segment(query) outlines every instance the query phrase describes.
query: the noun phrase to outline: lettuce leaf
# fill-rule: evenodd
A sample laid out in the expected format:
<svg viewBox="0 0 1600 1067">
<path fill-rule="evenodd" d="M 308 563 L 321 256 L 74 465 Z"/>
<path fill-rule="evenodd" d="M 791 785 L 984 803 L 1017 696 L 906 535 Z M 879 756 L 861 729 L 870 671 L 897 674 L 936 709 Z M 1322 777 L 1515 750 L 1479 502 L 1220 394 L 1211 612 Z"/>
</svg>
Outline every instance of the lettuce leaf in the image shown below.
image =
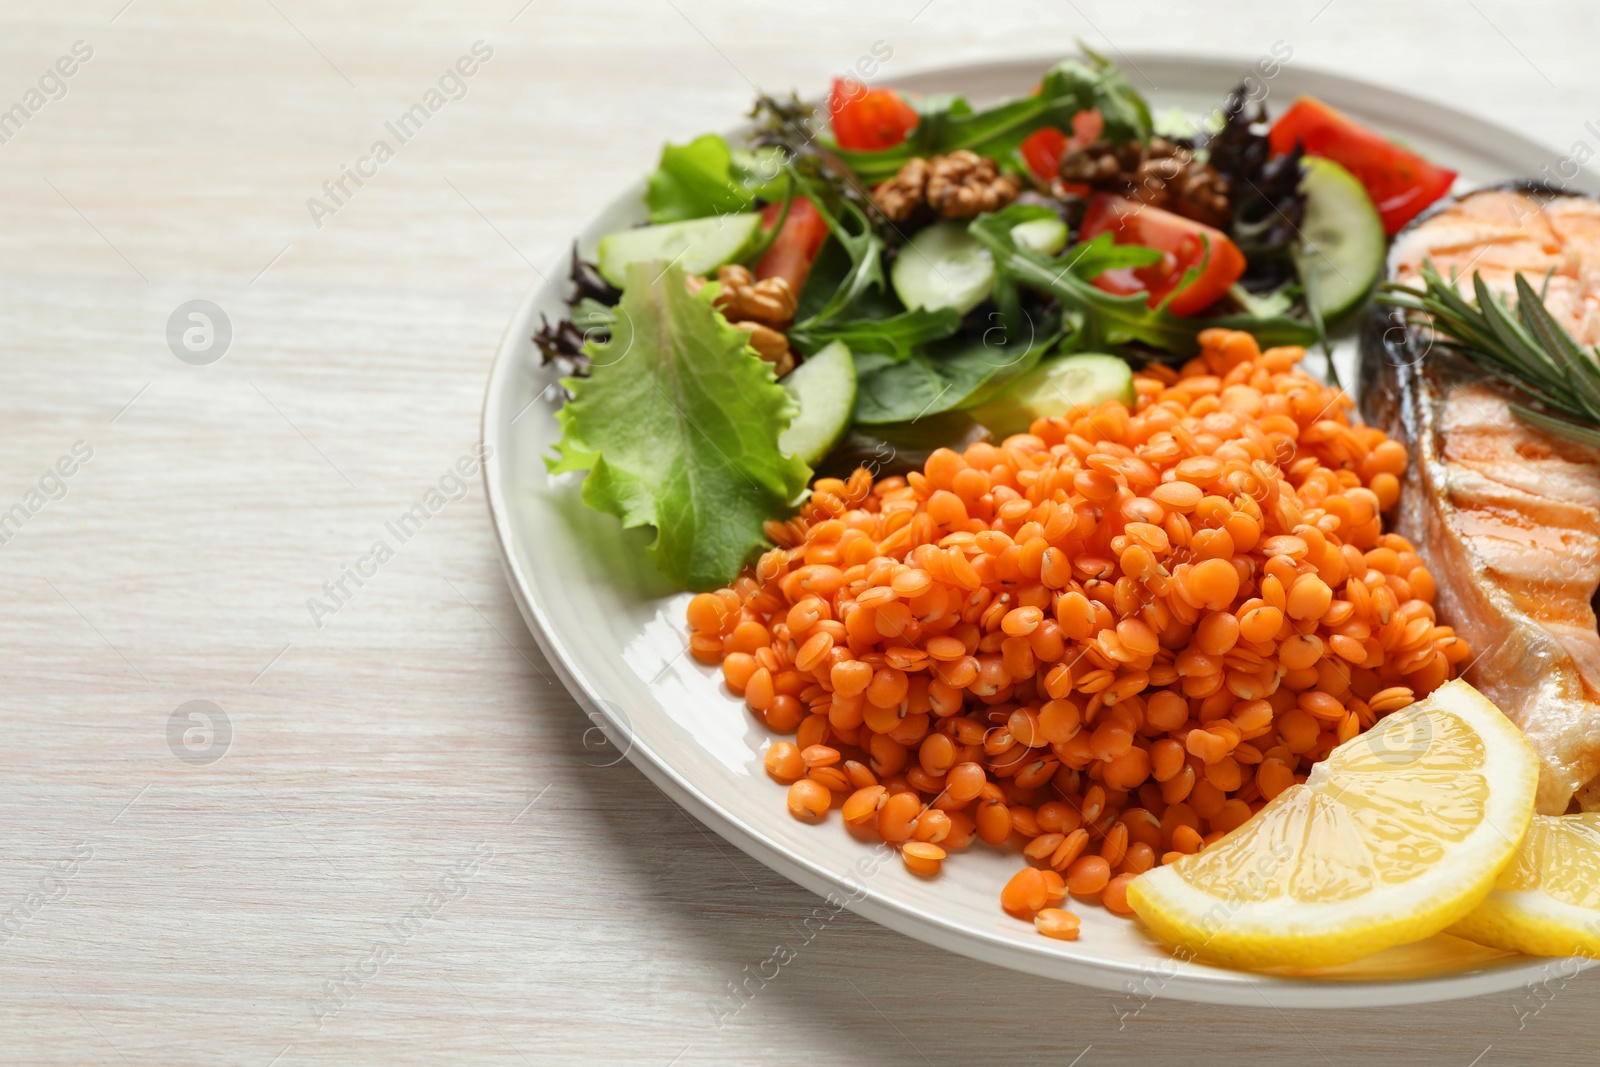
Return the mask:
<svg viewBox="0 0 1600 1067">
<path fill-rule="evenodd" d="M 664 223 L 752 210 L 758 199 L 773 201 L 782 199 L 785 186 L 781 153 L 778 149 L 743 150 L 731 148 L 720 135 L 706 134 L 685 145 L 665 145 L 657 168 L 649 178 L 645 197 L 652 223 Z"/>
<path fill-rule="evenodd" d="M 781 454 L 776 442 L 796 412 L 792 399 L 776 381 L 771 366 L 753 353 L 746 332 L 733 328 L 711 304 L 714 286 L 689 295 L 681 268 L 656 264 L 632 264 L 609 341 L 589 345 L 590 376 L 563 380 L 573 397 L 557 415 L 564 434 L 547 464 L 552 473 L 587 470 L 581 494 L 589 507 L 617 516 L 626 527 L 653 526 L 658 534 L 649 551 L 650 559 L 668 580 L 691 590 L 714 589 L 730 583 L 755 550 L 766 543 L 763 522 L 786 514 L 807 485 L 812 471 L 801 460 Z"/>
</svg>

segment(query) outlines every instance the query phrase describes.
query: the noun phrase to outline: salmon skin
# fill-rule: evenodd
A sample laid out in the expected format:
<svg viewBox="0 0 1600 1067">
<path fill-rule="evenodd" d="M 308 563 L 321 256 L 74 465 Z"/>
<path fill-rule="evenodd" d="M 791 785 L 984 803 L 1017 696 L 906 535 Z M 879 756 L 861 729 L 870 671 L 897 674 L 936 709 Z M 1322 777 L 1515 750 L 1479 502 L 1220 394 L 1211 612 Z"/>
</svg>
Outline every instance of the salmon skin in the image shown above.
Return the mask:
<svg viewBox="0 0 1600 1067">
<path fill-rule="evenodd" d="M 1541 760 L 1538 809 L 1545 814 L 1600 809 L 1600 641 L 1593 601 L 1600 581 L 1600 451 L 1541 431 L 1512 416 L 1507 404 L 1528 400 L 1436 343 L 1430 331 L 1407 326 L 1400 310 L 1374 305 L 1362 327 L 1359 393 L 1364 417 L 1414 449 L 1394 519 L 1398 532 L 1415 543 L 1436 580 L 1438 616 L 1468 642 L 1476 657 L 1466 663 L 1465 676 L 1519 725 Z M 1415 282 L 1424 257 L 1471 298 L 1471 274 L 1478 273 L 1494 292 L 1514 294 L 1514 275 L 1524 273 L 1537 290 L 1548 283 L 1547 304 L 1584 345 L 1594 344 L 1600 324 L 1600 202 L 1533 184 L 1479 190 L 1436 206 L 1401 232 L 1390 252 L 1388 277 Z"/>
</svg>

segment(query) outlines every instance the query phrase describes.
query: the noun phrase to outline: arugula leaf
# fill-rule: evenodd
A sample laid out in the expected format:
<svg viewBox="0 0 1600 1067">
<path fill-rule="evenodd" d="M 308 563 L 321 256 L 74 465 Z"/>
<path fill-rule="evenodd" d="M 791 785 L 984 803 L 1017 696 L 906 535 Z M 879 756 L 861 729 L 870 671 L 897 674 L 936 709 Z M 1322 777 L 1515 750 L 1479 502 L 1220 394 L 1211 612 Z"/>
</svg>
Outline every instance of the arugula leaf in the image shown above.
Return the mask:
<svg viewBox="0 0 1600 1067">
<path fill-rule="evenodd" d="M 553 473 L 587 469 L 581 495 L 589 507 L 617 516 L 626 527 L 654 526 L 658 534 L 648 553 L 666 578 L 691 590 L 713 589 L 731 582 L 755 549 L 764 543 L 763 522 L 784 515 L 808 483 L 811 471 L 801 460 L 781 453 L 776 442 L 795 414 L 794 402 L 774 378 L 772 368 L 748 347 L 748 334 L 731 326 L 711 304 L 713 286 L 689 295 L 681 267 L 644 263 L 632 265 L 609 341 L 586 346 L 592 367 L 589 377 L 563 380 L 573 397 L 557 414 L 564 435 L 546 464 Z"/>
<path fill-rule="evenodd" d="M 1149 266 L 1161 261 L 1163 255 L 1159 250 L 1139 245 L 1117 243 L 1110 232 L 1097 235 L 1089 240 L 1080 242 L 1071 249 L 1065 250 L 1060 258 L 1078 276 L 1086 279 L 1095 277 L 1108 270 Z M 1046 207 L 1028 207 L 1029 214 L 1055 215 L 1053 209 Z"/>
<path fill-rule="evenodd" d="M 1063 61 L 1047 75 L 1041 87 L 1041 95 L 1049 95 L 1057 90 L 1050 75 L 1058 75 L 1062 84 L 1077 83 L 1079 92 L 1087 91 L 1105 122 L 1105 135 L 1114 140 L 1136 140 L 1146 144 L 1153 132 L 1154 122 L 1149 105 L 1124 74 L 1111 60 L 1087 47 L 1079 40 L 1078 47 L 1088 61 L 1084 64 L 1069 60 Z M 1070 131 L 1070 125 L 1062 128 Z"/>
<path fill-rule="evenodd" d="M 1059 321 L 1053 318 L 1039 325 L 1027 346 L 1006 343 L 1011 335 L 998 325 L 980 337 L 954 337 L 913 352 L 907 360 L 896 363 L 883 354 L 867 353 L 857 356 L 858 385 L 855 422 L 870 425 L 913 422 L 931 415 L 977 405 L 997 394 L 1018 377 L 1032 369 L 1060 337 Z"/>
<path fill-rule="evenodd" d="M 1317 339 L 1316 330 L 1308 323 L 1287 316 L 1257 317 L 1248 313 L 1204 318 L 1174 316 L 1163 307 L 1151 308 L 1145 295 L 1117 296 L 1093 286 L 1092 278 L 1112 267 L 1149 265 L 1159 259 L 1159 252 L 1135 246 L 1113 244 L 1107 234 L 1070 247 L 1054 258 L 1019 247 L 1010 233 L 1015 225 L 1054 214 L 1046 207 L 1013 204 L 998 212 L 979 216 L 969 227 L 969 232 L 991 250 L 999 279 L 1046 293 L 1059 301 L 1065 311 L 1081 315 L 1082 327 L 1074 341 L 1092 351 L 1136 341 L 1176 355 L 1190 355 L 1198 349 L 1197 335 L 1201 330 L 1214 327 L 1242 330 L 1254 334 L 1263 345 L 1309 344 Z"/>
<path fill-rule="evenodd" d="M 1252 293 L 1237 282 L 1229 288 L 1229 298 L 1252 315 L 1259 318 L 1287 314 L 1296 306 L 1302 293 L 1301 287 L 1295 282 L 1288 282 L 1276 288 L 1262 293 Z"/>
<path fill-rule="evenodd" d="M 874 232 L 864 211 L 853 201 L 835 196 L 831 197 L 791 166 L 788 172 L 795 184 L 797 195 L 807 195 L 828 226 L 832 237 L 848 256 L 850 264 L 829 298 L 794 327 L 803 331 L 812 330 L 836 317 L 872 290 L 882 291 L 886 285 L 882 268 L 883 242 Z"/>
<path fill-rule="evenodd" d="M 982 110 L 975 110 L 961 97 L 942 96 L 926 98 L 918 109 L 922 119 L 905 142 L 887 150 L 851 151 L 828 146 L 869 185 L 891 178 L 908 159 L 966 149 L 1007 163 L 1027 136 L 1046 126 L 1070 130 L 1072 117 L 1081 111 L 1097 108 L 1105 120 L 1105 137 L 1114 141 L 1148 141 L 1151 133 L 1151 115 L 1148 105 L 1113 63 L 1085 49 L 1088 63 L 1065 59 L 1045 74 L 1038 93 Z"/>
<path fill-rule="evenodd" d="M 1325 380 L 1336 388 L 1342 388 L 1332 345 L 1328 335 L 1326 323 L 1319 306 L 1318 281 L 1315 272 L 1307 269 L 1307 261 L 1302 246 L 1297 243 L 1291 251 L 1291 258 L 1296 276 L 1305 295 L 1304 309 L 1322 349 L 1325 366 Z M 1240 305 L 1248 311 L 1257 312 L 1256 307 L 1243 301 Z M 1236 283 L 1235 288 L 1244 289 L 1242 282 Z"/>
<path fill-rule="evenodd" d="M 774 148 L 754 150 L 732 149 L 722 137 L 708 133 L 685 145 L 664 145 L 657 169 L 650 177 L 645 197 L 652 223 L 672 222 L 752 210 L 758 198 L 773 201 L 783 199 L 783 186 L 781 152 Z"/>
<path fill-rule="evenodd" d="M 911 357 L 916 347 L 953 335 L 960 326 L 961 316 L 954 308 L 929 309 L 917 308 L 880 318 L 865 317 L 817 324 L 813 327 L 795 326 L 787 333 L 791 344 L 809 354 L 835 341 L 843 342 L 855 353 L 879 353 L 896 362 L 902 362 Z"/>
</svg>

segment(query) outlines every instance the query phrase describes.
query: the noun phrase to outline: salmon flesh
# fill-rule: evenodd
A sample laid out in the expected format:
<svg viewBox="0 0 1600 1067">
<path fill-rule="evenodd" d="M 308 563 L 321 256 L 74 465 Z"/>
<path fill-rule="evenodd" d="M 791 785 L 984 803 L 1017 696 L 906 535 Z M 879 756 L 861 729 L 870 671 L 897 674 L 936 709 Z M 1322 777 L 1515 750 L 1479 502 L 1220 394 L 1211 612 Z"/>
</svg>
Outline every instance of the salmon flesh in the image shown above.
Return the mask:
<svg viewBox="0 0 1600 1067">
<path fill-rule="evenodd" d="M 1414 542 L 1436 579 L 1438 616 L 1468 642 L 1476 658 L 1465 663 L 1465 676 L 1520 726 L 1542 761 L 1538 806 L 1545 815 L 1600 808 L 1600 641 L 1593 601 L 1600 581 L 1600 451 L 1541 431 L 1512 416 L 1507 404 L 1529 401 L 1446 349 L 1435 347 L 1428 331 L 1405 327 L 1393 309 L 1374 307 L 1362 338 L 1362 401 L 1365 418 L 1414 448 L 1395 518 L 1398 532 Z M 1419 270 L 1426 259 L 1471 299 L 1473 274 L 1480 275 L 1492 291 L 1514 297 L 1517 272 L 1546 292 L 1546 305 L 1585 347 L 1600 339 L 1600 201 L 1524 188 L 1482 190 L 1427 214 L 1398 236 L 1390 255 L 1389 276 L 1420 285 Z"/>
</svg>

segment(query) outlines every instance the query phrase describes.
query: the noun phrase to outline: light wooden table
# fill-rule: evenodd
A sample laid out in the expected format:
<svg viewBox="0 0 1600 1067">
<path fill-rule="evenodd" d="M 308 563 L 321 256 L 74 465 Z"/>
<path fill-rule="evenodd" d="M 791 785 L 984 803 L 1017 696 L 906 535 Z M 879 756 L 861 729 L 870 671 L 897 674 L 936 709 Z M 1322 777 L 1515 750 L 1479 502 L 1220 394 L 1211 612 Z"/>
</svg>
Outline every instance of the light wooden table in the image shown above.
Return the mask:
<svg viewBox="0 0 1600 1067">
<path fill-rule="evenodd" d="M 1117 998 L 982 966 L 843 915 L 736 1016 L 718 1023 L 711 1006 L 809 912 L 815 900 L 707 833 L 633 771 L 586 748 L 587 722 L 541 660 L 506 591 L 475 480 L 318 628 L 306 606 L 472 447 L 490 352 L 520 295 L 577 224 L 650 164 L 661 141 L 725 125 L 747 105 L 752 85 L 814 90 L 880 40 L 894 50 L 882 76 L 952 61 L 1090 45 L 1260 55 L 1281 39 L 1299 61 L 1354 73 L 1475 108 L 1566 148 L 1595 117 L 1594 9 L 1580 0 L 1551 0 L 1532 20 L 1507 0 L 1399 4 L 1356 0 L 1192 4 L 966 4 L 951 0 L 780 5 L 674 0 L 608 5 L 512 0 L 393 5 L 370 0 L 11 0 L 0 13 L 0 109 L 21 101 L 79 40 L 91 56 L 42 88 L 37 107 L 0 147 L 0 508 L 29 511 L 0 546 L 0 1062 L 68 1064 L 797 1063 L 890 1064 L 1172 1062 L 1384 1063 L 1493 1064 L 1586 1061 L 1600 985 L 1592 976 L 1468 1003 L 1334 1014 L 1210 1008 Z M 374 172 L 368 147 L 480 40 L 492 53 L 437 114 Z M 190 366 L 168 348 L 168 316 L 196 298 L 224 308 L 233 336 L 220 362 Z M 182 708 L 192 700 L 220 707 L 229 727 L 210 736 Z M 349 165 L 372 175 L 332 203 L 322 189 Z"/>
</svg>

